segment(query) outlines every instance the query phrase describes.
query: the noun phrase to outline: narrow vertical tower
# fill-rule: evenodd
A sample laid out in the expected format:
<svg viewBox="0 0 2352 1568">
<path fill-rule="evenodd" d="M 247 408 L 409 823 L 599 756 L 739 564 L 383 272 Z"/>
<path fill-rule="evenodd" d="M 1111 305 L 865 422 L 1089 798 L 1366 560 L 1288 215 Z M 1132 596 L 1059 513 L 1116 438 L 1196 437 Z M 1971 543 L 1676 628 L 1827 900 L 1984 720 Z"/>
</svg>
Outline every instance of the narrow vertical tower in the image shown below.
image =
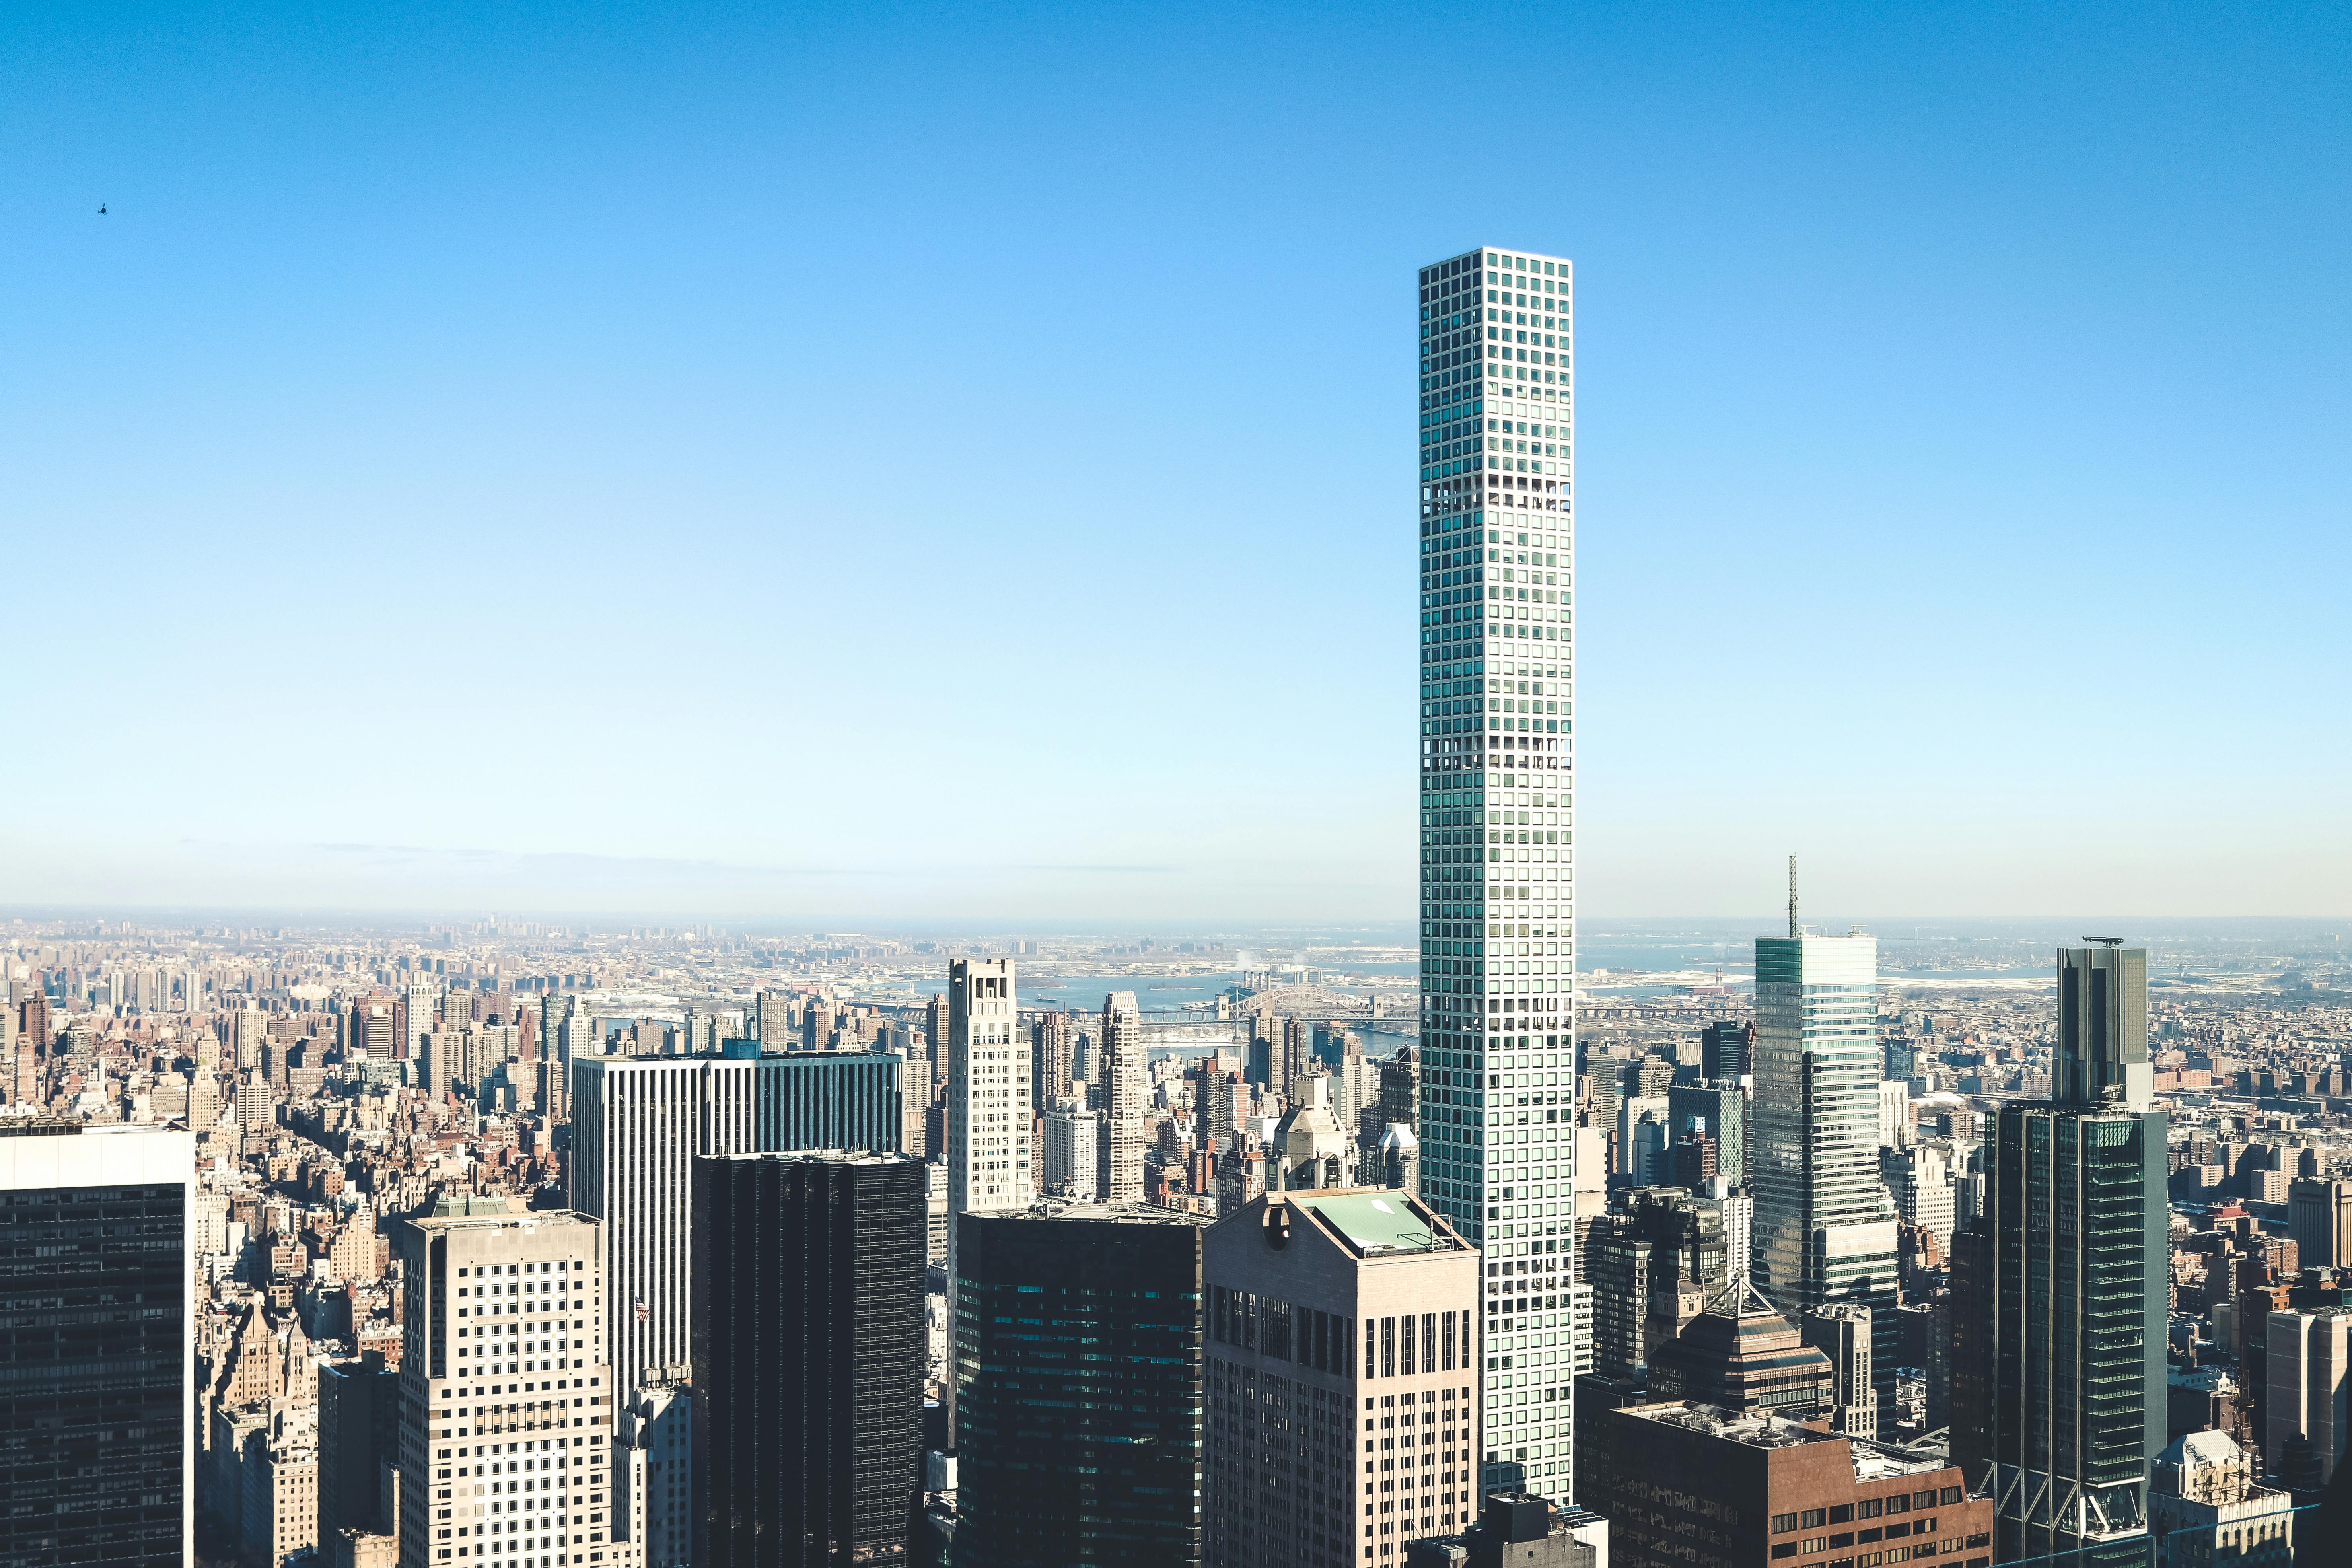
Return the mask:
<svg viewBox="0 0 2352 1568">
<path fill-rule="evenodd" d="M 2053 1100 L 2003 1106 L 1990 1145 L 1990 1281 L 1978 1308 L 1992 1312 L 1985 1405 L 1991 1459 L 1987 1475 L 1969 1477 L 1995 1500 L 1996 1555 L 2001 1562 L 2077 1551 L 2083 1565 L 2145 1562 L 2149 1470 L 2168 1435 L 2164 1343 L 2168 1316 L 2167 1117 L 2150 1107 L 2146 1026 L 2146 953 L 2109 939 L 2057 952 L 2060 1038 Z"/>
<path fill-rule="evenodd" d="M 1026 1207 L 1034 1197 L 1030 1173 L 1030 1049 L 1016 1026 L 1015 963 L 1010 959 L 957 960 L 950 964 L 947 1138 L 950 1216 L 971 1211 Z"/>
<path fill-rule="evenodd" d="M 1108 994 L 1101 1015 L 1100 1049 L 1104 1064 L 1104 1108 L 1097 1137 L 1097 1194 L 1107 1203 L 1140 1203 L 1143 1196 L 1143 1120 L 1148 1093 L 1146 1055 L 1140 1033 L 1139 1010 L 1133 992 Z"/>
<path fill-rule="evenodd" d="M 1523 1314 L 1491 1310 L 1483 1322 L 1480 1367 L 1513 1362 L 1514 1422 L 1486 1410 L 1480 1483 L 1565 1500 L 1572 1494 L 1570 1313 L 1564 1281 L 1572 1279 L 1574 1145 L 1572 265 L 1560 258 L 1481 247 L 1422 269 L 1419 279 L 1420 879 L 1423 994 L 1419 1134 L 1423 1195 L 1504 1273 L 1558 1276 L 1564 1283 Z"/>
<path fill-rule="evenodd" d="M 1878 1087 L 1881 1079 L 1874 937 L 1801 935 L 1756 939 L 1753 1129 L 1748 1158 L 1755 1199 L 1752 1273 L 1756 1285 L 1792 1318 L 1841 1303 L 1870 1308 L 1875 1341 L 1872 1363 L 1883 1424 L 1891 1426 L 1895 1369 L 1900 1354 L 1896 1282 L 1897 1218 L 1879 1170 Z"/>
</svg>

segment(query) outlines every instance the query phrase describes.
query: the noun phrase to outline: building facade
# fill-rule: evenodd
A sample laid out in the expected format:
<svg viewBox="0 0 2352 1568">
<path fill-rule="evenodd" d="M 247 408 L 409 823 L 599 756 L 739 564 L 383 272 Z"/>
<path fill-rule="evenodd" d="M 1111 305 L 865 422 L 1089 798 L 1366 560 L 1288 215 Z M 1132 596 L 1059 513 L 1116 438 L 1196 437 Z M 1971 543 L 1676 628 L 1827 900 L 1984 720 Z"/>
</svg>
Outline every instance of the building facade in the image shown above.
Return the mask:
<svg viewBox="0 0 2352 1568">
<path fill-rule="evenodd" d="M 906 1156 L 805 1152 L 698 1159 L 694 1192 L 698 1247 L 693 1297 L 693 1561 L 715 1568 L 824 1568 L 838 1562 L 888 1563 L 906 1559 L 913 1506 L 920 1490 L 925 1182 L 923 1163 Z"/>
<path fill-rule="evenodd" d="M 1100 1017 L 1099 1047 L 1104 1075 L 1101 1122 L 1097 1142 L 1097 1195 L 1108 1203 L 1136 1203 L 1143 1200 L 1144 1114 L 1150 1095 L 1138 1003 L 1130 991 L 1107 994 Z"/>
<path fill-rule="evenodd" d="M 2059 951 L 2060 1037 L 2053 1082 L 2074 1097 L 2002 1106 L 1990 1152 L 1991 1363 L 1987 1401 L 1992 1462 L 1985 1479 L 1997 1507 L 2000 1554 L 2007 1559 L 2082 1549 L 2090 1561 L 2136 1561 L 2145 1552 L 2150 1466 L 2167 1441 L 2165 1342 L 2169 1305 L 2167 1119 L 2150 1108 L 2145 1038 L 2145 952 L 2102 948 Z M 1963 1416 L 1955 1358 L 1955 1436 Z"/>
<path fill-rule="evenodd" d="M 1469 251 L 1421 269 L 1419 287 L 1421 471 L 1419 502 L 1422 1009 L 1419 1137 L 1423 1189 L 1430 1203 L 1497 1265 L 1550 1264 L 1573 1252 L 1574 1051 L 1572 265 L 1565 259 L 1496 248 Z M 1561 1405 L 1487 1457 L 1486 1481 L 1563 1499 L 1572 1494 L 1571 1423 Z M 1484 1349 L 1500 1364 L 1570 1325 L 1550 1310 L 1495 1327 Z"/>
<path fill-rule="evenodd" d="M 1690 1402 L 1711 1406 L 1742 1416 L 1769 1415 L 1802 1424 L 1825 1419 L 1837 1401 L 1837 1373 L 1825 1352 L 1811 1343 L 1742 1277 L 1734 1277 L 1727 1289 L 1674 1341 L 1655 1348 L 1648 1371 L 1648 1391 L 1654 1403 Z"/>
<path fill-rule="evenodd" d="M 1670 1131 L 1675 1137 L 1695 1131 L 1715 1140 L 1717 1172 L 1732 1186 L 1744 1188 L 1748 1181 L 1748 1103 L 1746 1095 L 1734 1082 L 1714 1082 L 1692 1085 L 1670 1084 L 1667 1094 Z"/>
<path fill-rule="evenodd" d="M 950 963 L 946 1135 L 950 1212 L 1025 1208 L 1034 1199 L 1029 1143 L 1034 1104 L 1029 1072 L 1032 1047 L 1017 1024 L 1016 966 L 1011 959 L 957 960 Z M 956 1244 L 951 1226 L 950 1253 Z"/>
<path fill-rule="evenodd" d="M 902 1058 L 885 1052 L 802 1050 L 755 1054 L 749 1041 L 730 1041 L 720 1054 L 637 1058 L 591 1056 L 574 1061 L 572 1143 L 568 1168 L 569 1200 L 574 1209 L 601 1219 L 610 1298 L 606 1328 L 625 1389 L 683 1378 L 689 1357 L 693 1160 L 698 1156 L 835 1147 L 897 1153 L 902 1138 Z"/>
<path fill-rule="evenodd" d="M 2298 1176 L 2288 1184 L 2288 1205 L 2291 1233 L 2297 1246 L 2298 1260 L 2303 1267 L 2352 1267 L 2352 1182 Z"/>
<path fill-rule="evenodd" d="M 1756 940 L 1756 1027 L 1751 1060 L 1754 1092 L 1749 1166 L 1754 1199 L 1752 1266 L 1757 1285 L 1784 1311 L 1796 1318 L 1824 1306 L 1849 1302 L 1871 1308 L 1878 1338 L 1873 1354 L 1881 1423 L 1891 1429 L 1899 1342 L 1896 1319 L 1898 1223 L 1881 1175 L 1878 1152 L 1880 1070 L 1874 938 L 1803 935 L 1796 927 L 1792 873 L 1790 935 Z"/>
<path fill-rule="evenodd" d="M 905 1083 L 909 1068 L 908 1058 L 891 1051 L 806 1050 L 780 1055 L 762 1054 L 754 1065 L 753 1152 L 840 1149 L 883 1153 L 902 1152 L 906 1147 Z M 728 1042 L 729 1051 L 740 1050 L 745 1042 Z"/>
<path fill-rule="evenodd" d="M 2332 1479 L 2347 1444 L 2352 1442 L 2352 1308 L 2274 1310 L 2268 1315 L 2264 1351 L 2266 1384 L 2262 1440 L 2263 1457 L 2272 1473 L 2279 1473 L 2287 1445 L 2300 1435 L 2310 1443 L 2323 1483 Z"/>
<path fill-rule="evenodd" d="M 2252 1458 L 2224 1432 L 2200 1429 L 2175 1440 L 2159 1455 L 2154 1467 L 2149 1502 L 2154 1568 L 2211 1568 L 2219 1563 L 2241 1568 L 2288 1568 L 2295 1562 L 2294 1494 L 2261 1485 Z"/>
<path fill-rule="evenodd" d="M 1118 1562 L 1181 1568 L 1202 1562 L 1202 1216 L 1146 1205 L 1043 1204 L 1025 1210 L 958 1214 L 953 1418 L 959 1476 L 952 1562 L 960 1568 L 1060 1568 L 1076 1562 Z"/>
<path fill-rule="evenodd" d="M 1067 1096 L 1045 1112 L 1043 1121 L 1045 1195 L 1087 1202 L 1098 1198 L 1097 1145 L 1099 1133 L 1099 1117 L 1075 1096 Z"/>
<path fill-rule="evenodd" d="M 604 1355 L 603 1279 L 597 1221 L 572 1211 L 513 1212 L 504 1198 L 444 1199 L 427 1215 L 401 1222 L 392 1235 L 403 1268 L 402 1417 L 398 1447 L 401 1563 L 405 1568 L 457 1563 L 471 1568 L 537 1568 L 541 1555 L 600 1552 L 605 1563 L 645 1562 L 625 1525 L 626 1497 L 613 1468 L 614 1384 Z"/>
<path fill-rule="evenodd" d="M 574 1058 L 568 1197 L 573 1210 L 598 1219 L 606 1344 L 624 1394 L 641 1384 L 684 1375 L 689 1358 L 692 1234 L 691 1163 L 696 1155 L 754 1151 L 753 1061 L 701 1058 L 628 1058 L 594 1056 Z"/>
<path fill-rule="evenodd" d="M 1813 1429 L 1768 1415 L 1743 1415 L 1696 1404 L 1650 1404 L 1608 1412 L 1609 1486 L 1586 1503 L 1611 1521 L 1609 1550 L 1612 1568 L 1745 1568 L 1785 1563 L 1790 1568 L 1826 1568 L 1843 1558 L 1858 1564 L 1948 1559 L 1954 1568 L 1990 1568 L 1991 1503 L 1969 1495 L 1958 1468 L 1903 1449 Z"/>
<path fill-rule="evenodd" d="M 7 1506 L 0 1509 L 0 1560 L 17 1565 L 194 1562 L 194 1135 L 144 1128 L 22 1123 L 0 1131 L 0 1376 L 6 1416 L 0 1425 Z"/>
<path fill-rule="evenodd" d="M 1827 1413 L 1830 1430 L 1850 1436 L 1874 1438 L 1878 1436 L 1878 1408 L 1873 1377 L 1873 1313 L 1868 1306 L 1842 1301 L 1807 1312 L 1800 1326 L 1803 1340 L 1827 1356 L 1833 1372 L 1833 1403 Z"/>
<path fill-rule="evenodd" d="M 1481 1432 L 1477 1409 L 1478 1254 L 1431 1209 L 1402 1190 L 1345 1189 L 1263 1195 L 1220 1219 L 1204 1239 L 1206 1369 L 1205 1560 L 1213 1568 L 1328 1568 L 1397 1561 L 1414 1540 L 1462 1531 L 1475 1519 Z"/>
<path fill-rule="evenodd" d="M 376 1534 L 395 1534 L 398 1521 L 382 1514 L 382 1468 L 397 1463 L 402 1389 L 398 1371 L 385 1368 L 381 1352 L 369 1352 L 365 1360 L 321 1365 L 318 1373 L 317 1514 L 319 1541 L 330 1543 L 344 1529 Z"/>
</svg>

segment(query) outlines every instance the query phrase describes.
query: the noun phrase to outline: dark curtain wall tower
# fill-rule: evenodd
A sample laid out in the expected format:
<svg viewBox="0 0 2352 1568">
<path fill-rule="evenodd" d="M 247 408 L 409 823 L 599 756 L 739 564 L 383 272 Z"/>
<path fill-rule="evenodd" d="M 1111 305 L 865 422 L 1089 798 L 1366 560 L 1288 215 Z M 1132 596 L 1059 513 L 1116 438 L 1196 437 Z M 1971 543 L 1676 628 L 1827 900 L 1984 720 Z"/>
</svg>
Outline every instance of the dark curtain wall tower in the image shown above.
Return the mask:
<svg viewBox="0 0 2352 1568">
<path fill-rule="evenodd" d="M 0 1508 L 0 1563 L 123 1565 L 192 1561 L 193 1254 L 188 1220 L 194 1147 L 190 1133 L 127 1127 L 86 1131 L 78 1124 L 25 1123 L 0 1132 L 0 1473 L 5 1474 L 5 1508 Z"/>
<path fill-rule="evenodd" d="M 925 1195 L 924 1166 L 907 1156 L 824 1152 L 698 1158 L 695 1162 L 692 1325 L 695 1562 L 709 1568 L 796 1568 L 904 1562 L 919 1485 Z"/>
<path fill-rule="evenodd" d="M 1135 1568 L 1188 1568 L 1202 1562 L 1202 1217 L 1154 1205 L 1074 1204 L 956 1215 L 960 1281 L 955 1411 L 959 1468 L 958 1522 L 952 1554 L 957 1568 L 1062 1568 L 1079 1563 L 1118 1563 Z"/>
<path fill-rule="evenodd" d="M 2147 1049 L 2145 952 L 2107 942 L 2058 952 L 2059 1038 L 2052 1100 L 2004 1105 L 1994 1129 L 1990 1160 L 1992 1359 L 1989 1406 L 1998 1557 L 2006 1561 L 2081 1551 L 2081 1563 L 2136 1563 L 2145 1559 L 2150 1465 L 2167 1440 L 2165 1341 L 2168 1312 L 2166 1115 L 2153 1110 Z"/>
</svg>

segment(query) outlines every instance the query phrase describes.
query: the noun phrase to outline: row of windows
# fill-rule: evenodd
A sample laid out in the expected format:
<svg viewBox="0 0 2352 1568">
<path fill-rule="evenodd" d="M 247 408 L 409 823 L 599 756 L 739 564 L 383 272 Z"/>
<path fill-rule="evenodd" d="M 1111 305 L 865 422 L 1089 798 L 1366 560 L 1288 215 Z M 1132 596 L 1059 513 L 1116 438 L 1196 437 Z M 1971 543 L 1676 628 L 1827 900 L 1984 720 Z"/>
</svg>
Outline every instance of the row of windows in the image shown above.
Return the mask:
<svg viewBox="0 0 2352 1568">
<path fill-rule="evenodd" d="M 1770 1533 L 1783 1533 L 1803 1528 L 1846 1522 L 1937 1506 L 1958 1504 L 1962 1500 L 1962 1489 L 1957 1486 L 1888 1494 L 1882 1497 L 1860 1500 L 1859 1503 L 1772 1515 L 1769 1527 Z"/>
</svg>

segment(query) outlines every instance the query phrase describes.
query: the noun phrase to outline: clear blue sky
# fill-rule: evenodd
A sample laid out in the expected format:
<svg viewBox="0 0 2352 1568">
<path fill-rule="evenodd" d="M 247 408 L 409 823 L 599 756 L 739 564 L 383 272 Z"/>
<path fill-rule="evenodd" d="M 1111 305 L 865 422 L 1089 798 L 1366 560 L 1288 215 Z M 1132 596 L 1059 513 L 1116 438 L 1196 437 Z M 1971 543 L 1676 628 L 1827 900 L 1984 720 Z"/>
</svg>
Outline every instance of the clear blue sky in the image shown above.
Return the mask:
<svg viewBox="0 0 2352 1568">
<path fill-rule="evenodd" d="M 2340 6 L 1371 7 L 371 6 L 16 7 L 0 21 L 0 416 L 11 768 L 0 859 L 8 900 L 605 909 L 812 921 L 1409 917 L 1413 895 L 1413 268 L 1481 242 L 1572 255 L 1579 279 L 1580 898 L 1597 913 L 1739 913 L 1777 908 L 1782 856 L 1806 858 L 1809 908 L 1922 913 L 2344 911 L 2352 869 L 2345 613 L 2352 195 L 2352 15 Z"/>
</svg>

